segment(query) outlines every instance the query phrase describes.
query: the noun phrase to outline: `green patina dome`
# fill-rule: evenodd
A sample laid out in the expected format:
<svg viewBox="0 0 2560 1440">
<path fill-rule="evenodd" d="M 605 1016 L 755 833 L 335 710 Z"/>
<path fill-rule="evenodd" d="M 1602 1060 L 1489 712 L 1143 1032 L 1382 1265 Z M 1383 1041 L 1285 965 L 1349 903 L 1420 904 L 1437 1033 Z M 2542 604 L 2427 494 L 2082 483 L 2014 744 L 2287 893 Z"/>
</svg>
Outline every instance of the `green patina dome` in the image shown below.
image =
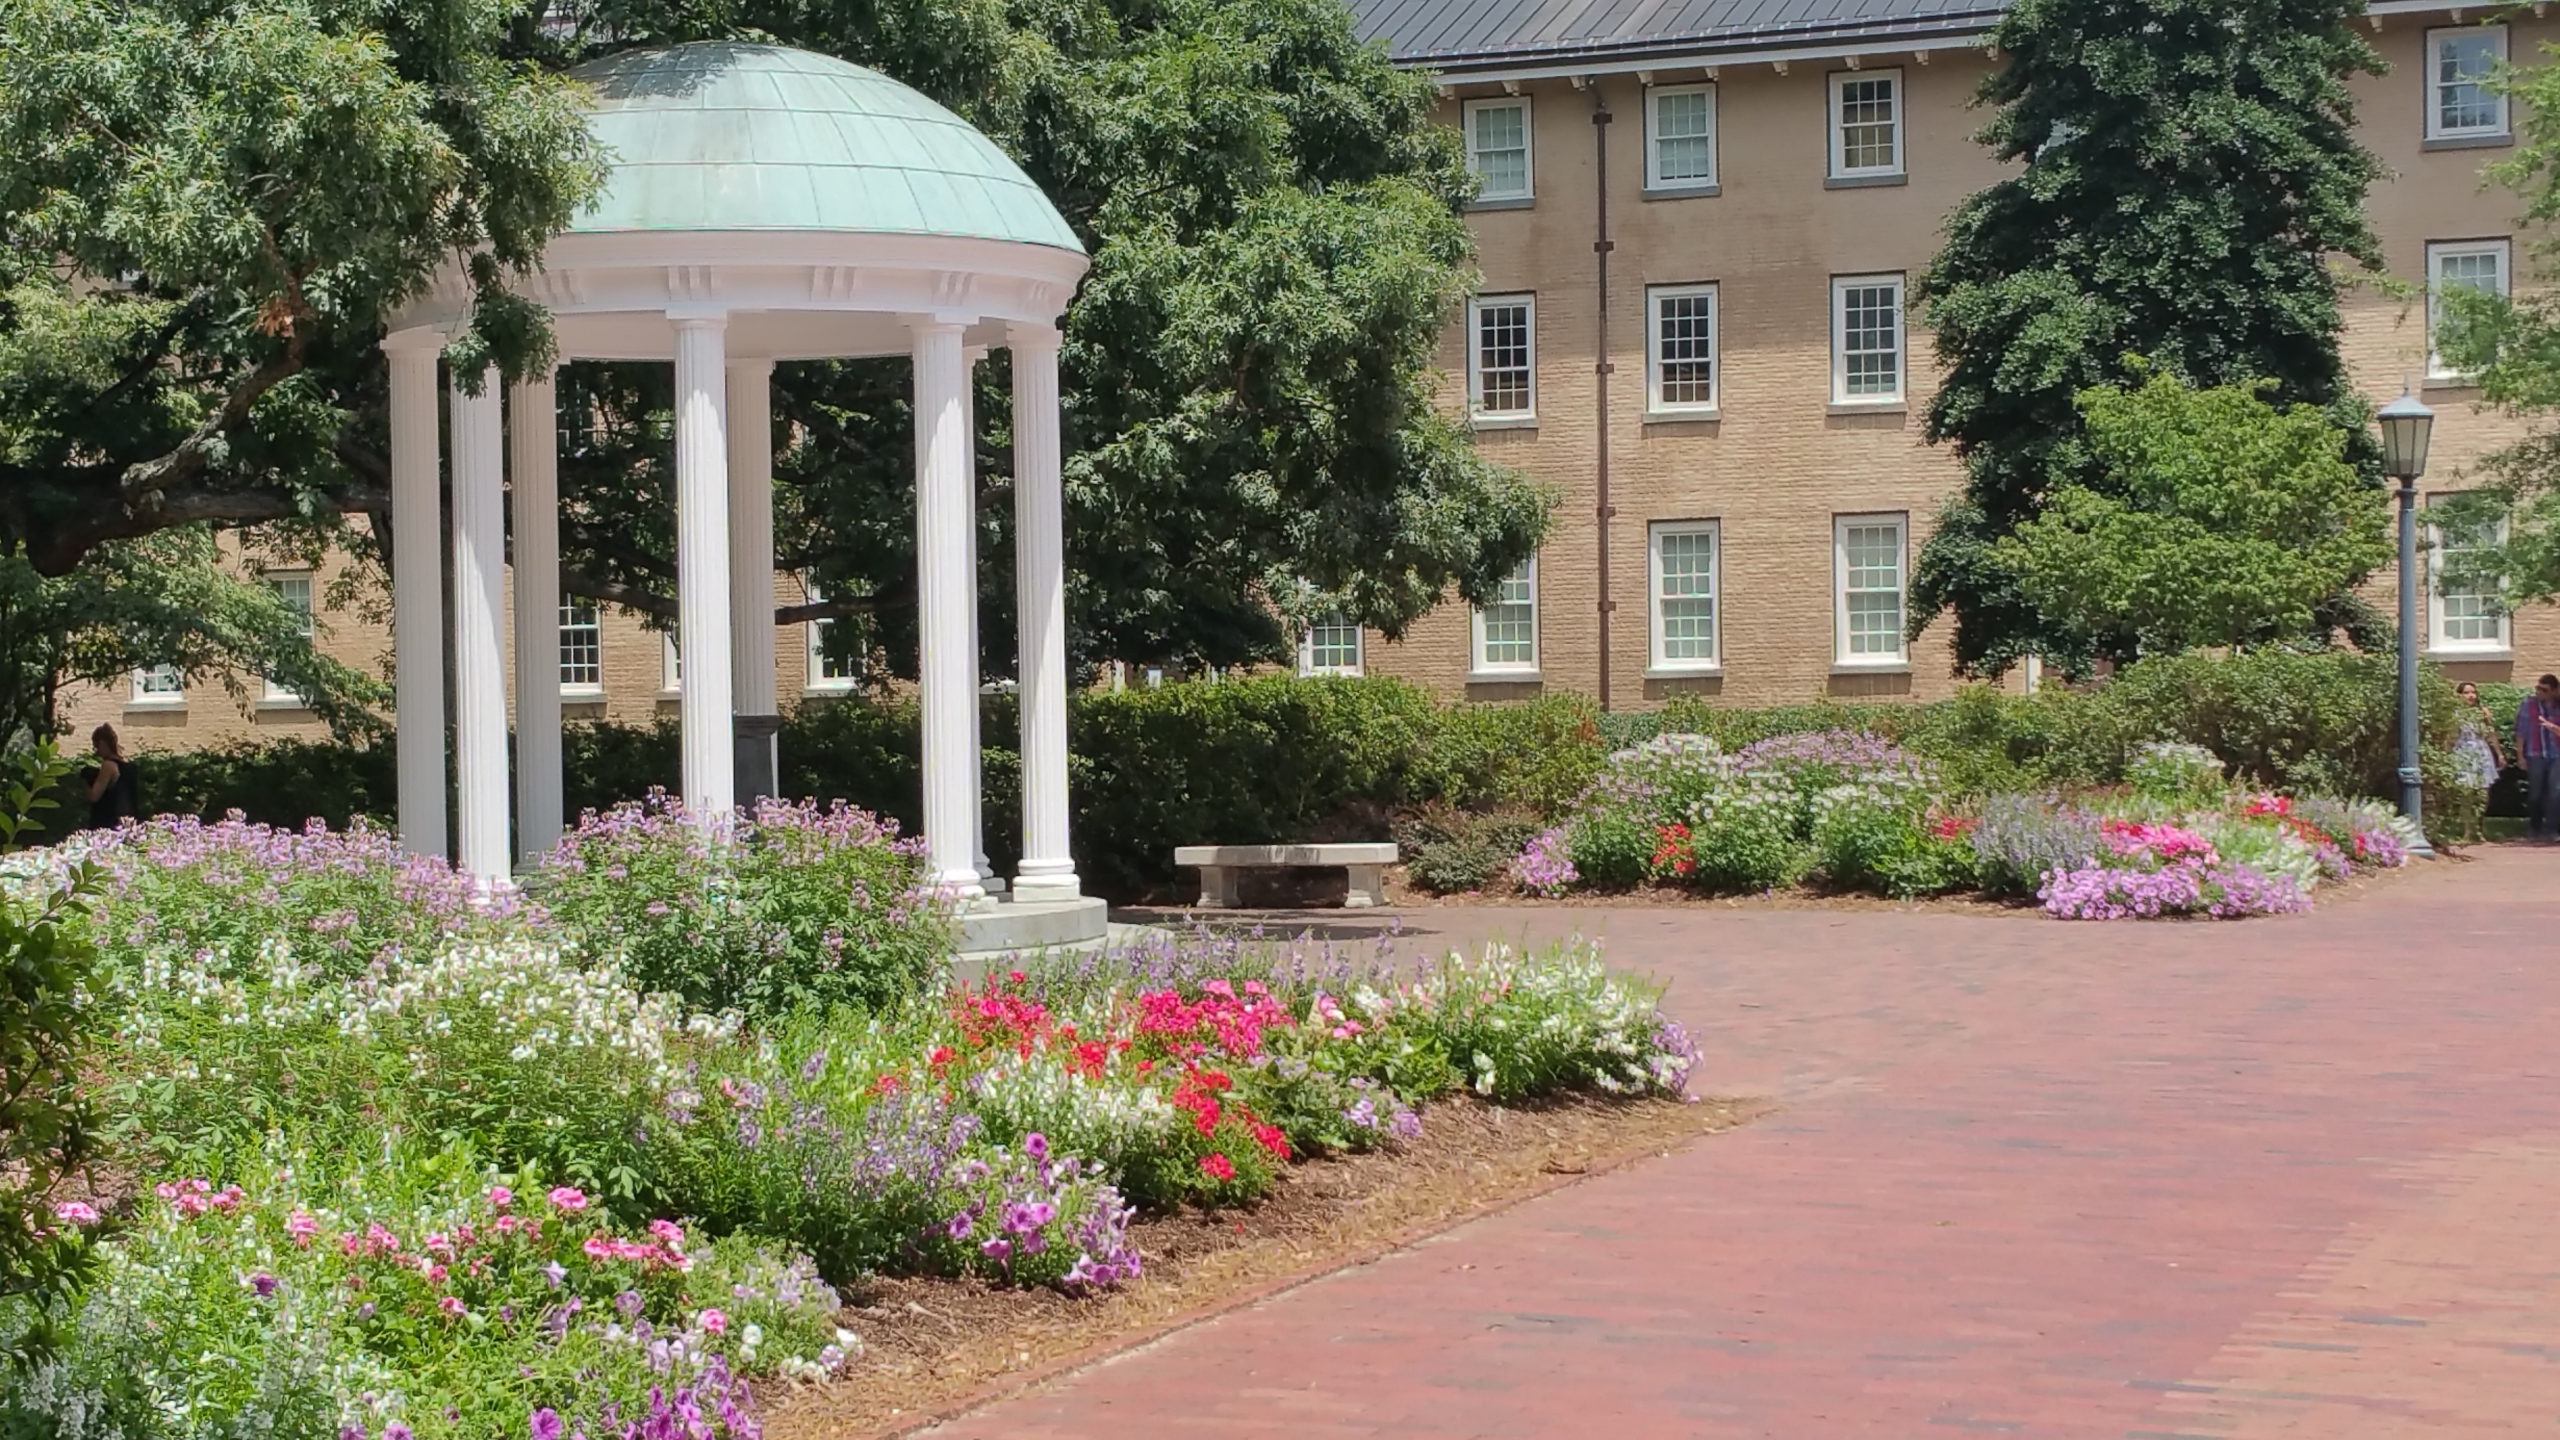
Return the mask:
<svg viewBox="0 0 2560 1440">
<path fill-rule="evenodd" d="M 776 46 L 707 42 L 610 55 L 572 71 L 596 92 L 590 125 L 613 166 L 601 196 L 569 228 L 574 233 L 677 231 L 827 231 L 964 237 L 1044 245 L 1082 253 L 1081 243 L 1042 192 L 992 140 L 940 104 L 876 71 L 828 56 Z"/>
</svg>

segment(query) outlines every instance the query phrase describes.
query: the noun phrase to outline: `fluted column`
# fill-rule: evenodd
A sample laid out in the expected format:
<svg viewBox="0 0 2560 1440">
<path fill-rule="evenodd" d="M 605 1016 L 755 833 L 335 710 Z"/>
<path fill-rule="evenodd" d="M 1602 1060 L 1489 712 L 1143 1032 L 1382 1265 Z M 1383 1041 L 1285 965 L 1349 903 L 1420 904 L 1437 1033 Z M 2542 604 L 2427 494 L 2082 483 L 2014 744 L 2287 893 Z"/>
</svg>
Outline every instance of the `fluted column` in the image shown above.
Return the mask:
<svg viewBox="0 0 2560 1440">
<path fill-rule="evenodd" d="M 513 874 L 509 832 L 507 716 L 503 650 L 504 496 L 501 382 L 494 366 L 482 374 L 479 395 L 467 394 L 456 376 L 450 399 L 453 459 L 452 497 L 454 622 L 455 729 L 459 866 L 485 882 L 505 882 Z"/>
<path fill-rule="evenodd" d="M 735 803 L 731 646 L 724 318 L 675 316 L 675 439 L 677 483 L 678 642 L 682 658 L 680 714 L 683 800 L 703 825 L 725 824 Z"/>
<path fill-rule="evenodd" d="M 512 497 L 516 699 L 516 785 L 518 849 L 529 859 L 548 853 L 562 832 L 564 817 L 560 686 L 557 396 L 555 373 L 547 369 L 512 386 L 508 401 L 509 481 Z"/>
<path fill-rule="evenodd" d="M 969 506 L 967 571 L 970 583 L 968 595 L 969 634 L 968 638 L 970 751 L 975 759 L 970 774 L 971 789 L 972 851 L 980 885 L 989 895 L 1001 894 L 1007 887 L 994 871 L 986 849 L 982 724 L 983 712 L 980 615 L 981 591 L 978 558 L 979 525 L 975 510 L 978 488 L 976 461 L 977 419 L 974 403 L 977 368 L 987 355 L 985 348 L 972 346 L 965 349 L 966 373 L 963 388 L 963 407 L 967 462 L 965 489 Z"/>
<path fill-rule="evenodd" d="M 443 857 L 447 853 L 443 590 L 443 520 L 440 503 L 438 360 L 441 344 L 434 332 L 412 329 L 384 341 L 388 356 L 393 545 L 394 662 L 398 828 L 403 847 L 411 854 Z"/>
<path fill-rule="evenodd" d="M 940 321 L 919 321 L 913 324 L 913 371 L 917 492 L 917 532 L 921 703 L 923 726 L 923 812 L 930 879 L 974 903 L 985 897 L 976 866 L 972 800 L 978 757 L 968 717 L 974 704 L 969 653 L 972 576 L 968 532 L 971 520 L 963 326 Z"/>
<path fill-rule="evenodd" d="M 1066 624 L 1064 586 L 1059 333 L 1051 327 L 1020 325 L 1011 327 L 1014 419 L 1014 479 L 1023 858 L 1014 881 L 1014 898 L 1025 902 L 1076 897 L 1081 891 L 1069 848 Z"/>
<path fill-rule="evenodd" d="M 778 753 L 774 727 L 778 725 L 774 608 L 774 552 L 772 494 L 773 439 L 770 390 L 773 362 L 768 359 L 735 359 L 727 365 L 728 495 L 732 696 L 738 728 L 740 802 L 748 804 L 775 791 L 778 779 Z"/>
</svg>

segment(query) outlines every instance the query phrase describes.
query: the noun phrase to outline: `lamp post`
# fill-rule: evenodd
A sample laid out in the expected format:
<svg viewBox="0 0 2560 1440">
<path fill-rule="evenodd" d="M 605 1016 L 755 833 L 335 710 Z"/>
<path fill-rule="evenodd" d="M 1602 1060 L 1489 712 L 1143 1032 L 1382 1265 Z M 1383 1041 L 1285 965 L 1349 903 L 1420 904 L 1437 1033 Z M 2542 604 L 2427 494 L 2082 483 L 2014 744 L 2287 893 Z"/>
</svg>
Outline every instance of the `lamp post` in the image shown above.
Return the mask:
<svg viewBox="0 0 2560 1440">
<path fill-rule="evenodd" d="M 2418 673 L 2418 624 L 2416 542 L 2416 480 L 2425 468 L 2434 413 L 2411 393 L 2404 382 L 2404 393 L 2378 412 L 2385 474 L 2398 482 L 2398 665 L 2399 777 L 2402 813 L 2421 830 L 2412 852 L 2424 858 L 2433 855 L 2423 836 Z"/>
</svg>

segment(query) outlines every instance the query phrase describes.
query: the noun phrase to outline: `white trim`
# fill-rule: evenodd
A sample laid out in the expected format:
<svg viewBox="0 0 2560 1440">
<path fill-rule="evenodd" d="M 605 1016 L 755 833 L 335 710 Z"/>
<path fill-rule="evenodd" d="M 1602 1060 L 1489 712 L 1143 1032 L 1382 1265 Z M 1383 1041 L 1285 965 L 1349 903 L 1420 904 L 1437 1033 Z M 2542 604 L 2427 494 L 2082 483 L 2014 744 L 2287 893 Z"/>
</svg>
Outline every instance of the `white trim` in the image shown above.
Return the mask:
<svg viewBox="0 0 2560 1440">
<path fill-rule="evenodd" d="M 1488 659 L 1484 608 L 1470 607 L 1470 678 L 1516 680 L 1536 678 L 1539 668 L 1539 605 L 1537 587 L 1537 558 L 1533 554 L 1503 583 L 1507 585 L 1525 581 L 1529 616 L 1529 659 L 1494 661 Z"/>
<path fill-rule="evenodd" d="M 601 604 L 589 598 L 563 595 L 559 608 L 563 612 L 556 636 L 557 652 L 556 663 L 559 676 L 558 691 L 564 697 L 597 697 L 603 694 L 603 633 Z M 598 678 L 593 681 L 573 681 L 568 678 L 568 632 L 574 628 L 592 630 L 595 637 L 595 672 Z M 569 616 L 582 606 L 593 619 L 582 624 L 574 624 Z"/>
<path fill-rule="evenodd" d="M 2443 41 L 2464 35 L 2487 38 L 2493 51 L 2491 76 L 2506 63 L 2509 52 L 2508 26 L 2497 24 L 2429 28 L 2423 34 L 2421 75 L 2423 112 L 2422 127 L 2425 140 L 2475 139 L 2507 136 L 2510 132 L 2509 98 L 2491 82 L 2482 87 L 2494 111 L 2494 119 L 2486 124 L 2452 127 L 2441 125 L 2444 87 L 2439 68 Z"/>
<path fill-rule="evenodd" d="M 2501 610 L 2494 618 L 2494 635 L 2485 639 L 2451 639 L 2446 635 L 2445 594 L 2441 586 L 2442 568 L 2435 559 L 2446 549 L 2441 531 L 2430 526 L 2426 572 L 2428 609 L 2426 650 L 2430 653 L 2453 657 L 2483 658 L 2512 655 L 2512 610 Z M 2502 516 L 2493 527 L 2492 544 L 2505 540 L 2509 522 Z"/>
<path fill-rule="evenodd" d="M 1337 616 L 1303 625 L 1299 628 L 1297 651 L 1297 673 L 1302 677 L 1321 675 L 1356 677 L 1363 675 L 1365 670 L 1365 633 L 1363 627 L 1351 624 Z M 1347 629 L 1351 633 L 1353 658 L 1349 664 L 1318 666 L 1314 658 L 1314 638 L 1317 629 Z"/>
<path fill-rule="evenodd" d="M 1907 89 L 1902 69 L 1847 69 L 1830 72 L 1827 78 L 1827 177 L 1836 180 L 1907 176 Z M 1892 160 L 1887 164 L 1851 166 L 1846 157 L 1846 134 L 1843 114 L 1844 90 L 1849 84 L 1879 81 L 1890 83 Z"/>
<path fill-rule="evenodd" d="M 1721 671 L 1721 576 L 1722 566 L 1720 522 L 1709 519 L 1657 521 L 1648 526 L 1648 585 L 1649 675 L 1708 674 Z M 1670 657 L 1665 610 L 1663 540 L 1668 536 L 1702 536 L 1707 540 L 1707 590 L 1702 597 L 1707 605 L 1706 656 Z"/>
<path fill-rule="evenodd" d="M 126 709 L 159 710 L 185 709 L 188 699 L 185 686 L 186 675 L 174 665 L 138 667 L 129 673 L 129 690 L 125 705 Z M 172 691 L 150 691 L 145 688 L 147 681 L 156 671 L 167 671 L 175 675 L 179 683 L 178 688 Z"/>
<path fill-rule="evenodd" d="M 661 661 L 661 682 L 657 694 L 662 698 L 679 696 L 681 692 L 681 664 L 675 631 L 662 629 L 659 633 L 662 642 Z"/>
<path fill-rule="evenodd" d="M 1907 640 L 1910 542 L 1907 512 L 1875 512 L 1834 516 L 1834 548 L 1835 640 L 1833 664 L 1835 670 L 1907 670 L 1909 659 Z M 1891 652 L 1851 653 L 1848 536 L 1852 528 L 1870 528 L 1890 525 L 1895 531 L 1896 623 L 1892 633 L 1895 647 Z"/>
<path fill-rule="evenodd" d="M 1830 321 L 1832 390 L 1831 403 L 1835 406 L 1895 408 L 1903 405 L 1907 387 L 1907 330 L 1905 274 L 1899 272 L 1857 275 L 1835 275 L 1831 281 Z M 1870 289 L 1888 286 L 1892 289 L 1894 387 L 1889 391 L 1864 391 L 1852 394 L 1849 388 L 1846 296 L 1852 289 Z"/>
<path fill-rule="evenodd" d="M 2448 369 L 2435 349 L 2435 337 L 2443 262 L 2449 259 L 2495 255 L 2497 262 L 2497 282 L 2493 288 L 2502 297 L 2512 293 L 2512 246 L 2509 238 L 2454 241 L 2431 241 L 2426 245 L 2427 351 L 2427 378 L 2432 381 L 2464 381 L 2471 378 L 2467 373 Z"/>
<path fill-rule="evenodd" d="M 286 568 L 261 572 L 259 579 L 283 598 L 285 582 L 299 581 L 303 589 L 304 636 L 316 639 L 316 608 L 318 597 L 315 572 L 306 568 Z M 307 704 L 303 695 L 262 676 L 261 706 L 301 708 Z"/>
<path fill-rule="evenodd" d="M 824 674 L 824 644 L 828 629 L 834 622 L 833 617 L 810 618 L 803 622 L 805 667 L 803 695 L 832 695 L 848 693 L 859 686 L 859 674 L 832 676 Z M 804 575 L 799 579 L 803 598 L 806 603 L 821 603 L 823 598 L 818 584 Z"/>
<path fill-rule="evenodd" d="M 1534 422 L 1537 411 L 1537 349 L 1535 295 L 1530 292 L 1476 295 L 1468 300 L 1466 338 L 1466 368 L 1470 417 L 1481 423 L 1506 422 Z M 1482 342 L 1482 317 L 1486 309 L 1506 309 L 1515 306 L 1524 310 L 1525 362 L 1527 403 L 1524 407 L 1499 410 L 1486 409 L 1483 402 Z"/>
<path fill-rule="evenodd" d="M 1643 103 L 1644 139 L 1644 189 L 1662 193 L 1714 189 L 1720 182 L 1718 87 L 1713 81 L 1700 83 L 1647 86 Z M 1660 102 L 1667 98 L 1702 94 L 1706 102 L 1706 141 L 1707 167 L 1705 175 L 1667 178 L 1660 172 L 1660 148 L 1664 138 L 1660 132 Z"/>
<path fill-rule="evenodd" d="M 1535 199 L 1534 142 L 1534 114 L 1530 97 L 1505 95 L 1463 102 L 1461 108 L 1461 129 L 1467 167 L 1479 183 L 1478 203 L 1526 202 Z M 1514 108 L 1519 112 L 1521 131 L 1521 182 L 1517 188 L 1494 189 L 1484 184 L 1483 172 L 1479 164 L 1476 128 L 1476 117 L 1480 112 Z"/>
<path fill-rule="evenodd" d="M 1911 34 L 1896 38 L 1851 41 L 1767 49 L 1741 45 L 1696 49 L 1647 51 L 1629 58 L 1603 59 L 1562 58 L 1507 68 L 1474 70 L 1447 68 L 1465 62 L 1399 62 L 1400 68 L 1418 68 L 1435 63 L 1442 65 L 1438 79 L 1445 90 L 1483 85 L 1516 84 L 1573 77 L 1607 77 L 1655 72 L 1666 73 L 1732 65 L 1779 65 L 1844 59 L 1987 48 L 1993 33 L 1986 29 Z M 2407 4 L 2405 0 L 2376 0 L 2370 11 L 2383 14 L 2399 6 L 2412 9 L 2443 9 L 2440 3 Z"/>
<path fill-rule="evenodd" d="M 1648 417 L 1683 418 L 1708 418 L 1718 413 L 1721 399 L 1722 358 L 1719 343 L 1720 297 L 1715 282 L 1647 287 L 1645 316 L 1646 400 Z M 1662 314 L 1664 301 L 1702 299 L 1706 302 L 1705 364 L 1707 369 L 1707 394 L 1705 399 L 1664 400 Z"/>
</svg>

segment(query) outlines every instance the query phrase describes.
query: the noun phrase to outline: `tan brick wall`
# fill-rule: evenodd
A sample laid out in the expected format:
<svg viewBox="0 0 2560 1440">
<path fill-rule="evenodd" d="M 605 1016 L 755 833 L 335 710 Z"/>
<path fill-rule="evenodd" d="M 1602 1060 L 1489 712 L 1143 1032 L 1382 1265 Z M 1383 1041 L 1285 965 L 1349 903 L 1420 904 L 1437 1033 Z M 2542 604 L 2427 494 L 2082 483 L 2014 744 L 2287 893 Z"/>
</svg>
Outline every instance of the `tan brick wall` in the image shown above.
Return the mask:
<svg viewBox="0 0 2560 1440">
<path fill-rule="evenodd" d="M 1718 74 L 1718 195 L 1643 197 L 1644 92 L 1631 75 L 1597 82 L 1615 118 L 1608 128 L 1611 523 L 1611 701 L 1622 709 L 1649 706 L 1684 688 L 1755 706 L 1850 694 L 1934 698 L 1951 692 L 1944 619 L 1915 644 L 1907 676 L 1835 670 L 1832 517 L 1843 513 L 1905 511 L 1915 552 L 1940 501 L 1961 479 L 1952 455 L 1919 439 L 1934 368 L 1925 331 L 1906 337 L 1907 409 L 1899 414 L 1830 414 L 1830 277 L 1875 272 L 1919 273 L 1935 254 L 1949 210 L 2002 172 L 1971 136 L 1986 116 L 1966 105 L 1986 66 L 1976 53 L 1938 51 L 1924 67 L 1911 57 L 1869 57 L 1867 69 L 1899 68 L 1905 84 L 1907 184 L 1826 189 L 1828 74 L 1840 65 L 1728 65 Z M 1535 428 L 1478 431 L 1481 452 L 1555 485 L 1565 498 L 1539 568 L 1540 684 L 1470 684 L 1468 611 L 1454 602 L 1417 623 L 1397 645 L 1370 637 L 1368 670 L 1410 677 L 1445 695 L 1496 698 L 1555 687 L 1593 693 L 1598 680 L 1594 239 L 1597 195 L 1591 94 L 1561 81 L 1523 86 L 1532 103 L 1535 202 L 1526 208 L 1485 208 L 1474 215 L 1485 293 L 1536 294 L 1538 413 Z M 2392 276 L 2422 284 L 2427 241 L 2509 235 L 2519 206 L 2513 194 L 2483 187 L 2479 167 L 2505 150 L 2422 150 L 2422 22 L 2391 17 L 2376 41 L 2393 70 L 2358 86 L 2364 138 L 2393 173 L 2370 198 Z M 1722 674 L 1709 678 L 1649 679 L 1647 524 L 1676 518 L 1719 521 Z M 1719 419 L 1646 420 L 1646 286 L 1706 282 L 1718 284 Z M 2379 403 L 2424 369 L 2424 311 L 2364 284 L 2349 294 L 2346 353 L 2359 385 Z M 2475 391 L 2428 389 L 2439 416 L 2428 488 L 2454 489 L 2480 456 L 2523 433 L 2517 422 L 2474 408 Z M 2514 656 L 2461 663 L 2456 673 L 2485 680 L 2560 668 L 2560 623 L 2545 606 L 2513 617 Z M 1465 408 L 1464 323 L 1443 337 L 1444 404 Z M 2560 37 L 2560 21 L 2515 24 L 2511 55 Z M 1701 70 L 1659 72 L 1658 84 L 1697 83 Z M 2374 598 L 2392 603 L 2388 576 Z"/>
</svg>

